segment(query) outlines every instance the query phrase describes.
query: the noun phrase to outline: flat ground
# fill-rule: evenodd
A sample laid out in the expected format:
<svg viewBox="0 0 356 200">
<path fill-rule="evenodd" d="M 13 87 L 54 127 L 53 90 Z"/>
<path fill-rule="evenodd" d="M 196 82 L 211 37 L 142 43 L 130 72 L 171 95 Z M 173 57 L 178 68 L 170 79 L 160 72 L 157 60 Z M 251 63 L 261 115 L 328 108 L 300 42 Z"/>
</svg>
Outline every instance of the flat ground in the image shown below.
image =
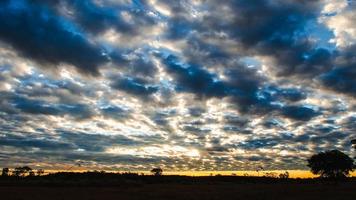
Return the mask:
<svg viewBox="0 0 356 200">
<path fill-rule="evenodd" d="M 92 200 L 96 199 L 105 200 L 107 199 L 126 200 L 173 200 L 177 199 L 188 200 L 220 200 L 231 199 L 252 200 L 275 199 L 316 200 L 320 199 L 327 200 L 337 200 L 356 199 L 356 183 L 323 184 L 317 183 L 310 184 L 284 183 L 260 184 L 256 183 L 234 184 L 177 184 L 169 183 L 167 184 L 150 184 L 138 186 L 82 187 L 57 187 L 29 186 L 0 186 L 0 200 L 69 200 L 73 199 L 80 200 Z"/>
</svg>

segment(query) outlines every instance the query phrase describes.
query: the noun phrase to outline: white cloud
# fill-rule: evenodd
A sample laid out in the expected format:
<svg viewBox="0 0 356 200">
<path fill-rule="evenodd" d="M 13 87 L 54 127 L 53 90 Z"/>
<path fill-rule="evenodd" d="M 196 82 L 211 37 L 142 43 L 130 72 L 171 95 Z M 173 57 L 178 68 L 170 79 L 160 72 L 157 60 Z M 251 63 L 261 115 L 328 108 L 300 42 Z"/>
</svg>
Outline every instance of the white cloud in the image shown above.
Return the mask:
<svg viewBox="0 0 356 200">
<path fill-rule="evenodd" d="M 324 15 L 319 18 L 319 21 L 325 24 L 329 29 L 333 31 L 335 38 L 330 40 L 331 43 L 335 43 L 337 47 L 343 48 L 352 45 L 356 43 L 356 22 L 355 24 L 356 18 L 356 6 L 351 4 L 352 5 L 347 5 L 347 0 L 342 1 L 340 0 L 338 1 L 329 1 L 325 6 L 322 12 Z"/>
</svg>

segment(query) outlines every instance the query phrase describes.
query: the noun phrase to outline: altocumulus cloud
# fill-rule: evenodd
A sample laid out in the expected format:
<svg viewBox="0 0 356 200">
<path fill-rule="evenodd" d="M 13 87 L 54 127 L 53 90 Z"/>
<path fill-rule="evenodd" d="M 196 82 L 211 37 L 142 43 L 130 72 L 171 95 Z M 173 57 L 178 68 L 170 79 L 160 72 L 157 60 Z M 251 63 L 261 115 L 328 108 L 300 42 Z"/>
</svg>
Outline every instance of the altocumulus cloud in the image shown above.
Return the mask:
<svg viewBox="0 0 356 200">
<path fill-rule="evenodd" d="M 0 2 L 0 165 L 11 167 L 21 164 L 41 166 L 45 168 L 60 169 L 81 160 L 87 168 L 134 170 L 146 170 L 158 165 L 170 170 L 251 170 L 262 165 L 266 169 L 305 169 L 305 158 L 315 152 L 331 148 L 338 148 L 346 152 L 350 151 L 350 141 L 356 129 L 356 107 L 355 40 L 355 2 L 346 0 L 334 1 L 319 0 L 309 1 L 290 0 L 216 1 L 180 1 L 152 0 L 130 1 L 123 0 L 81 1 L 57 0 L 53 1 L 33 0 L 5 0 Z"/>
</svg>

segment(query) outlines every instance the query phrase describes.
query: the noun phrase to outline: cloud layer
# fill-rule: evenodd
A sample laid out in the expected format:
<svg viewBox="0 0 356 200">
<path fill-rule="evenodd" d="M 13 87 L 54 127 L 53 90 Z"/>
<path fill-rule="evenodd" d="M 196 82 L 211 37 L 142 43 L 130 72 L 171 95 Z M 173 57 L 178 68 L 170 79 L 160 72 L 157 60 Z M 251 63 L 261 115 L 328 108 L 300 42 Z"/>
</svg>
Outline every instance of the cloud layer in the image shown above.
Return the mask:
<svg viewBox="0 0 356 200">
<path fill-rule="evenodd" d="M 184 0 L 180 1 L 152 0 L 130 1 L 122 0 L 78 1 L 7 0 L 0 2 L 0 165 L 9 166 L 24 164 L 40 166 L 54 169 L 65 168 L 80 160 L 86 168 L 99 169 L 144 170 L 159 166 L 172 170 L 252 170 L 261 165 L 266 169 L 305 169 L 305 159 L 315 152 L 335 148 L 351 153 L 351 138 L 355 137 L 356 123 L 356 60 L 355 56 L 356 44 L 354 19 L 356 4 L 352 1 L 341 0 L 285 1 L 256 0 L 250 1 Z"/>
</svg>

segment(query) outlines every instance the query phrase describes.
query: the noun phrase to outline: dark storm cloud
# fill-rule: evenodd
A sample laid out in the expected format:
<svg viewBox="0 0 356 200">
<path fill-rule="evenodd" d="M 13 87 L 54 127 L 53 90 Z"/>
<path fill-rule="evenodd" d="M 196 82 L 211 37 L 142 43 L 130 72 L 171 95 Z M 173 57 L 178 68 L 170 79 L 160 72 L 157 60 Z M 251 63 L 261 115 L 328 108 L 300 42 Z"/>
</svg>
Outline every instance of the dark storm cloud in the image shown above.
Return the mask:
<svg viewBox="0 0 356 200">
<path fill-rule="evenodd" d="M 320 1 L 299 1 L 275 2 L 262 0 L 250 1 L 252 2 L 238 1 L 234 1 L 229 3 L 233 12 L 232 23 L 220 26 L 217 20 L 214 25 L 217 30 L 226 31 L 235 39 L 238 39 L 245 47 L 245 48 L 253 53 L 272 56 L 275 60 L 277 65 L 276 68 L 277 74 L 281 76 L 292 75 L 304 75 L 313 76 L 327 70 L 331 67 L 331 54 L 328 50 L 320 48 L 316 49 L 303 33 L 306 23 L 310 20 L 315 19 L 320 11 Z"/>
<path fill-rule="evenodd" d="M 156 23 L 156 19 L 151 15 L 149 15 L 145 9 L 148 9 L 147 5 L 133 2 L 121 3 L 117 4 L 110 2 L 99 2 L 91 0 L 84 1 L 80 0 L 56 0 L 52 1 L 40 0 L 34 0 L 35 2 L 50 6 L 60 14 L 61 14 L 61 9 L 64 9 L 72 11 L 69 17 L 73 19 L 78 25 L 87 31 L 95 34 L 99 34 L 111 28 L 112 28 L 121 33 L 127 34 L 134 35 L 138 34 L 138 27 L 147 26 L 151 26 Z M 123 14 L 125 12 L 130 14 L 130 20 L 125 20 Z"/>
<path fill-rule="evenodd" d="M 202 41 L 203 40 L 195 37 L 191 37 L 186 40 L 189 46 L 189 48 L 184 48 L 184 55 L 188 57 L 190 61 L 197 62 L 205 62 L 212 61 L 216 63 L 223 63 L 230 59 L 234 56 L 227 52 L 220 46 L 216 44 L 210 44 L 206 42 Z"/>
<path fill-rule="evenodd" d="M 150 84 L 144 79 L 132 77 L 124 77 L 122 78 L 118 78 L 118 80 L 114 80 L 111 85 L 111 87 L 115 89 L 122 90 L 130 94 L 144 98 L 146 98 L 152 94 L 156 93 L 157 92 L 159 88 L 156 86 Z"/>
<path fill-rule="evenodd" d="M 296 102 L 304 99 L 308 96 L 307 95 L 302 89 L 292 88 L 281 88 L 274 86 L 269 86 L 263 89 L 261 94 L 267 98 L 271 99 L 272 100 L 283 100 L 285 101 Z"/>
<path fill-rule="evenodd" d="M 58 65 L 62 63 L 70 64 L 75 66 L 81 71 L 93 74 L 97 74 L 99 65 L 104 63 L 108 60 L 103 54 L 103 50 L 88 41 L 89 40 L 75 30 L 75 26 L 68 21 L 56 15 L 51 9 L 44 5 L 28 1 L 7 0 L 0 3 L 0 40 L 9 44 L 14 48 L 22 55 L 43 64 Z"/>
<path fill-rule="evenodd" d="M 356 53 L 355 55 L 356 49 L 356 45 L 353 45 L 339 52 L 339 56 L 335 60 L 333 69 L 321 75 L 319 79 L 324 86 L 337 92 L 344 93 L 352 96 L 356 96 Z"/>
<path fill-rule="evenodd" d="M 191 107 L 193 108 L 189 108 L 189 114 L 194 117 L 198 117 L 202 115 L 202 114 L 206 112 L 207 111 L 203 108 L 199 107 Z"/>
<path fill-rule="evenodd" d="M 110 27 L 114 26 L 121 32 L 131 32 L 135 30 L 129 24 L 122 20 L 118 14 L 118 9 L 102 7 L 100 7 L 91 1 L 84 1 L 76 0 L 74 1 L 67 1 L 69 5 L 73 7 L 74 9 L 75 20 L 82 26 L 86 29 L 92 32 L 97 33 L 104 31 Z"/>
<path fill-rule="evenodd" d="M 40 100 L 34 100 L 19 96 L 14 96 L 10 100 L 15 107 L 25 113 L 33 114 L 52 115 L 64 116 L 65 115 L 71 116 L 78 119 L 86 119 L 92 117 L 95 113 L 95 112 L 92 108 L 87 105 L 83 104 L 58 104 L 47 102 Z"/>
<path fill-rule="evenodd" d="M 183 130 L 197 135 L 203 136 L 211 131 L 212 130 L 202 128 L 199 126 L 191 125 L 187 125 L 183 127 Z"/>
<path fill-rule="evenodd" d="M 65 141 L 75 146 L 76 148 L 83 149 L 86 151 L 88 151 L 103 152 L 105 149 L 114 145 L 120 145 L 124 146 L 137 145 L 143 142 L 137 141 L 136 141 L 125 136 L 121 135 L 110 135 L 94 134 L 82 133 L 78 133 L 67 131 L 59 130 L 59 135 L 61 139 L 61 141 Z"/>
<path fill-rule="evenodd" d="M 327 87 L 325 88 L 329 88 L 338 92 L 349 94 L 353 96 L 356 96 L 356 70 L 355 65 L 351 67 L 340 67 L 333 69 L 333 70 L 322 75 L 321 78 L 322 83 Z"/>
<path fill-rule="evenodd" d="M 182 64 L 174 55 L 170 55 L 162 60 L 167 68 L 167 71 L 175 78 L 176 84 L 176 91 L 181 92 L 188 92 L 196 94 L 197 97 L 202 98 L 207 98 L 218 97 L 216 98 L 230 97 L 232 102 L 236 104 L 237 108 L 242 112 L 249 112 L 253 111 L 260 112 L 264 112 L 272 108 L 268 99 L 259 99 L 257 95 L 260 85 L 263 83 L 264 79 L 258 75 L 254 69 L 248 69 L 247 67 L 240 65 L 234 69 L 226 70 L 225 74 L 229 80 L 225 81 L 220 81 L 216 75 L 209 72 L 201 66 L 193 64 Z"/>
<path fill-rule="evenodd" d="M 186 67 L 179 63 L 179 61 L 174 55 L 170 55 L 162 60 L 167 68 L 167 71 L 174 76 L 177 82 L 176 91 L 183 91 L 194 93 L 200 97 L 221 97 L 225 96 L 228 89 L 223 82 L 216 79 L 215 75 L 212 74 L 203 69 L 199 66 L 195 65 L 190 65 Z"/>
<path fill-rule="evenodd" d="M 233 101 L 235 101 L 244 106 L 239 107 L 242 111 L 249 110 L 250 105 L 258 103 L 258 100 L 256 94 L 258 87 L 259 81 L 253 78 L 256 76 L 252 70 L 249 70 L 242 67 L 232 71 L 227 72 L 226 74 L 230 79 L 231 82 L 224 82 L 218 79 L 216 75 L 209 72 L 201 66 L 192 64 L 183 64 L 179 62 L 178 58 L 172 55 L 170 55 L 162 59 L 165 65 L 169 74 L 173 76 L 176 82 L 176 91 L 181 92 L 187 92 L 194 93 L 199 98 L 208 98 L 215 97 L 222 98 L 228 96 L 232 96 Z"/>
<path fill-rule="evenodd" d="M 266 128 L 283 128 L 283 122 L 280 121 L 276 119 L 267 119 L 266 121 L 265 119 L 262 125 Z"/>
<path fill-rule="evenodd" d="M 120 107 L 116 106 L 109 106 L 101 109 L 103 116 L 118 120 L 122 120 L 126 119 L 130 116 L 130 112 Z"/>
<path fill-rule="evenodd" d="M 154 25 L 156 23 L 154 18 L 147 13 L 142 6 L 136 4 L 136 6 L 131 5 L 115 6 L 107 6 L 103 5 L 99 6 L 92 1 L 86 1 L 77 0 L 73 1 L 67 1 L 69 5 L 73 7 L 75 11 L 75 20 L 82 26 L 86 29 L 90 31 L 95 33 L 99 33 L 108 29 L 109 28 L 115 28 L 119 32 L 129 34 L 138 34 L 138 27 Z M 126 21 L 122 15 L 123 11 L 128 12 L 131 16 L 130 21 Z"/>
<path fill-rule="evenodd" d="M 233 125 L 237 126 L 242 127 L 246 126 L 249 122 L 250 120 L 246 119 L 248 118 L 241 117 L 234 115 L 228 115 L 224 116 L 224 121 L 226 124 Z"/>
<path fill-rule="evenodd" d="M 236 105 L 240 112 L 247 113 L 258 113 L 262 114 L 274 110 L 274 106 L 269 103 L 271 103 L 271 99 L 259 96 L 258 94 L 260 90 L 260 88 L 263 84 L 265 82 L 264 78 L 257 74 L 256 70 L 245 67 L 240 65 L 234 69 L 228 70 L 225 73 L 228 78 L 228 83 L 231 88 L 229 92 L 231 102 Z"/>
<path fill-rule="evenodd" d="M 0 144 L 6 146 L 10 146 L 19 148 L 23 149 L 38 148 L 42 150 L 57 151 L 63 151 L 63 152 L 71 150 L 71 151 L 80 149 L 84 151 L 99 152 L 105 151 L 105 149 L 114 145 L 128 146 L 137 145 L 144 142 L 138 140 L 134 140 L 122 135 L 105 135 L 93 134 L 81 133 L 59 130 L 58 134 L 52 135 L 46 135 L 45 140 L 43 137 L 46 132 L 27 132 L 17 131 L 13 129 L 9 129 L 7 130 L 0 127 L 0 132 L 4 135 L 1 135 L 0 140 Z"/>
<path fill-rule="evenodd" d="M 172 118 L 176 116 L 177 114 L 176 110 L 174 109 L 170 109 L 172 110 L 161 111 L 157 111 L 152 114 L 151 114 L 150 118 L 154 121 L 156 125 L 164 127 L 168 127 L 169 125 L 169 118 Z"/>
<path fill-rule="evenodd" d="M 303 121 L 308 121 L 313 118 L 321 114 L 320 112 L 314 110 L 314 109 L 303 106 L 287 106 L 282 108 L 282 112 L 281 112 L 283 116 L 291 119 Z"/>
<path fill-rule="evenodd" d="M 64 141 L 59 141 L 53 138 L 52 139 L 47 136 L 46 139 L 41 138 L 39 135 L 37 135 L 26 133 L 18 134 L 8 133 L 0 137 L 0 145 L 9 146 L 15 147 L 23 149 L 35 148 L 39 148 L 45 150 L 51 150 L 55 151 L 65 149 L 73 149 L 74 145 L 70 143 L 62 142 Z M 5 132 L 2 130 L 0 130 L 1 132 Z"/>
<path fill-rule="evenodd" d="M 266 82 L 266 78 L 259 75 L 255 69 L 249 68 L 242 65 L 238 65 L 233 69 L 225 70 L 226 80 L 222 81 L 218 79 L 216 75 L 209 72 L 199 65 L 181 63 L 175 56 L 170 55 L 163 59 L 163 62 L 167 68 L 167 70 L 174 78 L 176 82 L 176 91 L 193 93 L 200 98 L 210 98 L 215 97 L 219 98 L 228 97 L 231 103 L 233 103 L 240 112 L 244 113 L 263 114 L 271 112 L 281 112 L 283 115 L 292 119 L 306 121 L 319 114 L 311 109 L 304 107 L 286 106 L 281 106 L 271 103 L 278 101 L 296 102 L 306 98 L 306 94 L 302 91 L 295 88 L 280 88 L 275 86 L 263 87 Z"/>
<path fill-rule="evenodd" d="M 257 0 L 246 2 L 241 0 L 225 2 L 211 0 L 206 2 L 206 6 L 210 9 L 209 15 L 204 15 L 201 22 L 197 23 L 190 18 L 188 14 L 188 8 L 182 4 L 177 3 L 171 7 L 175 10 L 179 10 L 180 12 L 175 13 L 171 19 L 167 38 L 171 39 L 194 38 L 186 51 L 187 57 L 191 57 L 193 51 L 205 52 L 206 59 L 216 58 L 220 59 L 243 55 L 243 52 L 239 52 L 235 55 L 230 55 L 224 51 L 223 47 L 209 45 L 189 35 L 193 34 L 203 38 L 214 38 L 220 40 L 227 38 L 239 42 L 244 48 L 247 55 L 264 55 L 271 56 L 275 62 L 275 72 L 280 76 L 289 76 L 293 75 L 310 76 L 315 76 L 331 68 L 333 55 L 328 50 L 321 48 L 317 48 L 303 31 L 307 23 L 311 20 L 315 20 L 319 13 L 321 8 L 320 1 L 276 1 Z M 221 11 L 213 8 L 220 8 L 224 5 L 230 9 L 225 15 L 221 15 Z M 217 33 L 225 33 L 223 37 Z"/>
</svg>

